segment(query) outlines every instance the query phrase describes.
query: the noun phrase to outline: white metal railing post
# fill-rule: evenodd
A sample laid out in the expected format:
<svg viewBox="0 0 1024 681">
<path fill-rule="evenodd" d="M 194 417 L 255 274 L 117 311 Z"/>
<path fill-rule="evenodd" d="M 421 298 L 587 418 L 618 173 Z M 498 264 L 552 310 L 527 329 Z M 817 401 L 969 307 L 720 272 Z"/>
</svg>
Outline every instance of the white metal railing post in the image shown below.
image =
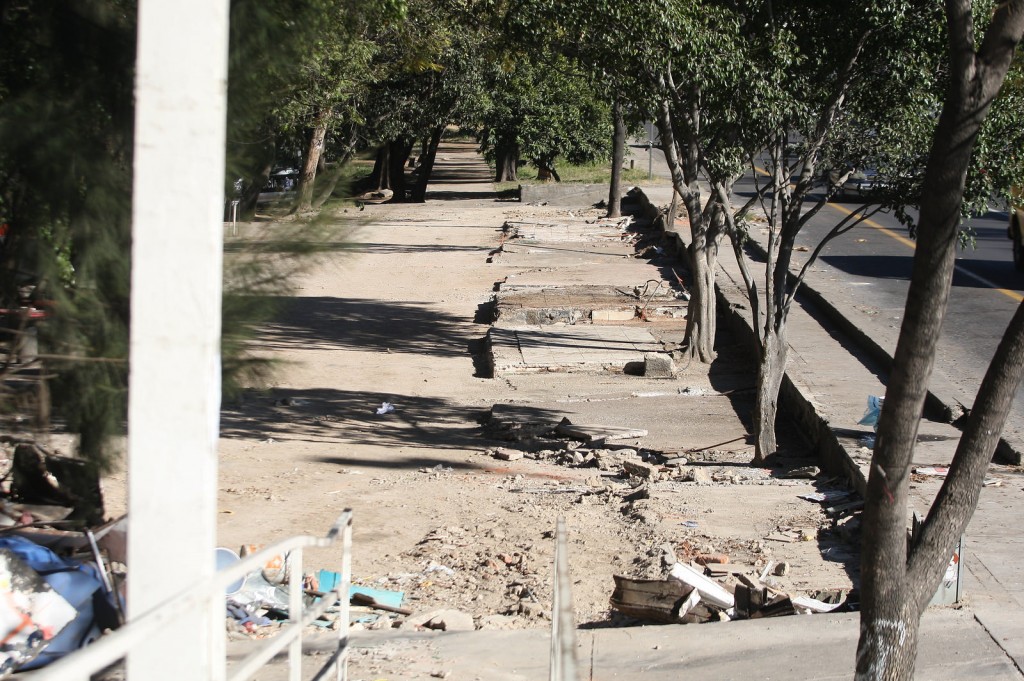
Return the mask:
<svg viewBox="0 0 1024 681">
<path fill-rule="evenodd" d="M 289 621 L 294 622 L 302 619 L 296 615 L 303 612 L 303 553 L 302 548 L 297 548 L 287 556 L 289 581 Z M 301 633 L 292 642 L 289 647 L 289 681 L 301 681 L 302 673 L 302 638 Z"/>
<path fill-rule="evenodd" d="M 350 621 L 350 595 L 352 568 L 352 525 L 350 521 L 345 527 L 343 532 L 340 594 L 341 598 L 339 636 L 338 644 L 340 652 L 337 668 L 337 681 L 347 681 L 348 642 Z"/>
</svg>

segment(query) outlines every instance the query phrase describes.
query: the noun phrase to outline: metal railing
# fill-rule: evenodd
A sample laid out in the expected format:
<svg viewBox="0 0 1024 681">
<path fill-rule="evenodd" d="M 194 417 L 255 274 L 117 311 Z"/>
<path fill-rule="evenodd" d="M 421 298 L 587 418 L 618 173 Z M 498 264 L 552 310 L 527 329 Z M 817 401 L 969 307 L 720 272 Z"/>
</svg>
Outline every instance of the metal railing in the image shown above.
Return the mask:
<svg viewBox="0 0 1024 681">
<path fill-rule="evenodd" d="M 559 517 L 556 524 L 552 622 L 550 671 L 550 681 L 578 681 L 575 634 L 569 565 L 566 524 L 564 518 Z"/>
<path fill-rule="evenodd" d="M 340 603 L 338 648 L 313 677 L 316 681 L 329 678 L 345 681 L 348 647 L 349 591 L 351 580 L 352 510 L 345 509 L 324 537 L 296 536 L 255 552 L 217 573 L 205 584 L 196 585 L 91 644 L 41 669 L 21 676 L 27 681 L 88 681 L 91 675 L 108 667 L 129 655 L 134 645 L 154 635 L 181 614 L 213 600 L 218 610 L 223 612 L 226 588 L 276 556 L 288 553 L 289 622 L 276 636 L 262 641 L 262 645 L 234 666 L 229 677 L 226 659 L 213 659 L 210 680 L 244 681 L 249 679 L 277 654 L 288 648 L 289 681 L 299 681 L 302 677 L 302 631 L 330 607 Z M 304 548 L 330 547 L 341 537 L 341 578 L 335 589 L 323 595 L 319 601 L 308 608 L 303 608 L 302 552 Z M 211 640 L 211 651 L 225 651 L 226 630 L 222 625 Z"/>
</svg>

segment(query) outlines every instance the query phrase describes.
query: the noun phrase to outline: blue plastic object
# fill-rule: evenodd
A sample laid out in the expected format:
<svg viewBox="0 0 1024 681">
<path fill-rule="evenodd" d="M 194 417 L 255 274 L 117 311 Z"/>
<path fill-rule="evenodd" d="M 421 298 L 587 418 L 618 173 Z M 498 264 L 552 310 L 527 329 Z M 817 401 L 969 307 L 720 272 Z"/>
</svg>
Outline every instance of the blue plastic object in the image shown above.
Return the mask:
<svg viewBox="0 0 1024 681">
<path fill-rule="evenodd" d="M 97 610 L 113 609 L 113 605 L 102 589 L 102 582 L 95 567 L 87 563 L 80 563 L 62 559 L 50 550 L 20 536 L 0 537 L 0 548 L 8 549 L 35 571 L 78 612 L 77 616 L 47 644 L 44 650 L 33 660 L 18 669 L 26 670 L 40 667 L 82 647 L 99 637 L 102 629 L 97 622 Z"/>
<path fill-rule="evenodd" d="M 352 594 L 359 593 L 371 597 L 379 604 L 394 607 L 401 607 L 404 597 L 404 592 L 398 591 L 389 591 L 359 586 L 351 585 L 349 590 L 350 598 Z M 326 593 L 337 588 L 341 580 L 341 575 L 336 572 L 321 569 L 317 574 L 317 578 L 319 586 L 319 591 Z"/>
<path fill-rule="evenodd" d="M 860 425 L 871 425 L 876 432 L 877 430 L 878 421 L 885 398 L 871 395 L 867 398 L 867 409 L 863 417 L 857 423 Z"/>
</svg>

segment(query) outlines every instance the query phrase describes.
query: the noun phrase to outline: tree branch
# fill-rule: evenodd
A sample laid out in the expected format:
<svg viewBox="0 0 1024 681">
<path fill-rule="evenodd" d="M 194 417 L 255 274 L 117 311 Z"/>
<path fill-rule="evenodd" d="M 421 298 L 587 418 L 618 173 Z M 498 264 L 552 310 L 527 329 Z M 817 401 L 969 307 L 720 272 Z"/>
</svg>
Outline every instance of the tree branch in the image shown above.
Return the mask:
<svg viewBox="0 0 1024 681">
<path fill-rule="evenodd" d="M 1024 303 L 1021 303 L 1007 328 L 983 380 L 947 475 L 911 550 L 907 571 L 908 582 L 914 589 L 919 611 L 924 611 L 947 564 L 956 540 L 964 532 L 978 501 L 982 484 L 1014 397 L 1024 375 Z"/>
<path fill-rule="evenodd" d="M 784 305 L 784 310 L 788 313 L 798 289 L 803 282 L 810 267 L 816 260 L 825 246 L 833 239 L 846 233 L 854 227 L 860 224 L 881 210 L 881 207 L 877 207 L 871 212 L 866 214 L 860 211 L 850 213 L 832 228 L 819 242 L 808 258 L 795 278 Z"/>
<path fill-rule="evenodd" d="M 746 289 L 752 312 L 752 325 L 755 330 L 755 336 L 759 352 L 763 347 L 763 331 L 759 322 L 759 299 L 756 281 L 750 273 L 740 239 L 741 235 L 735 221 L 735 214 L 745 212 L 758 197 L 753 197 L 738 211 L 732 211 L 728 189 L 722 183 L 712 183 L 712 189 L 722 207 L 730 240 Z"/>
</svg>

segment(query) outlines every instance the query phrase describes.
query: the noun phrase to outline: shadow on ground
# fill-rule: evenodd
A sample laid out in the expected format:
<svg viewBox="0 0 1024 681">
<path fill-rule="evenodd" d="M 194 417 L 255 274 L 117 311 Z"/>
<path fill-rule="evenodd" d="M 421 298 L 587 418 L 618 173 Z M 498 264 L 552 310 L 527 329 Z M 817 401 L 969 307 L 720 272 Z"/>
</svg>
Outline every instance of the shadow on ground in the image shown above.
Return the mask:
<svg viewBox="0 0 1024 681">
<path fill-rule="evenodd" d="M 480 424 L 486 414 L 440 398 L 324 389 L 276 389 L 267 393 L 249 392 L 240 404 L 226 404 L 221 413 L 221 435 L 226 438 L 262 440 L 268 439 L 343 444 L 447 449 L 464 448 L 480 449 L 490 444 L 482 438 L 483 431 Z M 378 465 L 384 467 L 403 467 L 402 457 L 394 458 L 400 463 L 393 465 L 391 457 L 386 461 L 373 461 L 361 465 Z M 394 410 L 383 414 L 375 413 L 385 403 L 392 405 Z M 360 460 L 353 459 L 348 462 L 356 465 Z"/>
<path fill-rule="evenodd" d="M 311 350 L 375 350 L 385 352 L 447 357 L 464 356 L 472 337 L 471 330 L 461 327 L 465 319 L 438 311 L 425 302 L 399 302 L 368 299 L 345 299 L 329 297 L 297 297 L 277 299 L 283 310 L 276 321 L 267 324 L 261 329 L 257 343 L 260 350 L 289 350 L 299 347 Z"/>
</svg>

